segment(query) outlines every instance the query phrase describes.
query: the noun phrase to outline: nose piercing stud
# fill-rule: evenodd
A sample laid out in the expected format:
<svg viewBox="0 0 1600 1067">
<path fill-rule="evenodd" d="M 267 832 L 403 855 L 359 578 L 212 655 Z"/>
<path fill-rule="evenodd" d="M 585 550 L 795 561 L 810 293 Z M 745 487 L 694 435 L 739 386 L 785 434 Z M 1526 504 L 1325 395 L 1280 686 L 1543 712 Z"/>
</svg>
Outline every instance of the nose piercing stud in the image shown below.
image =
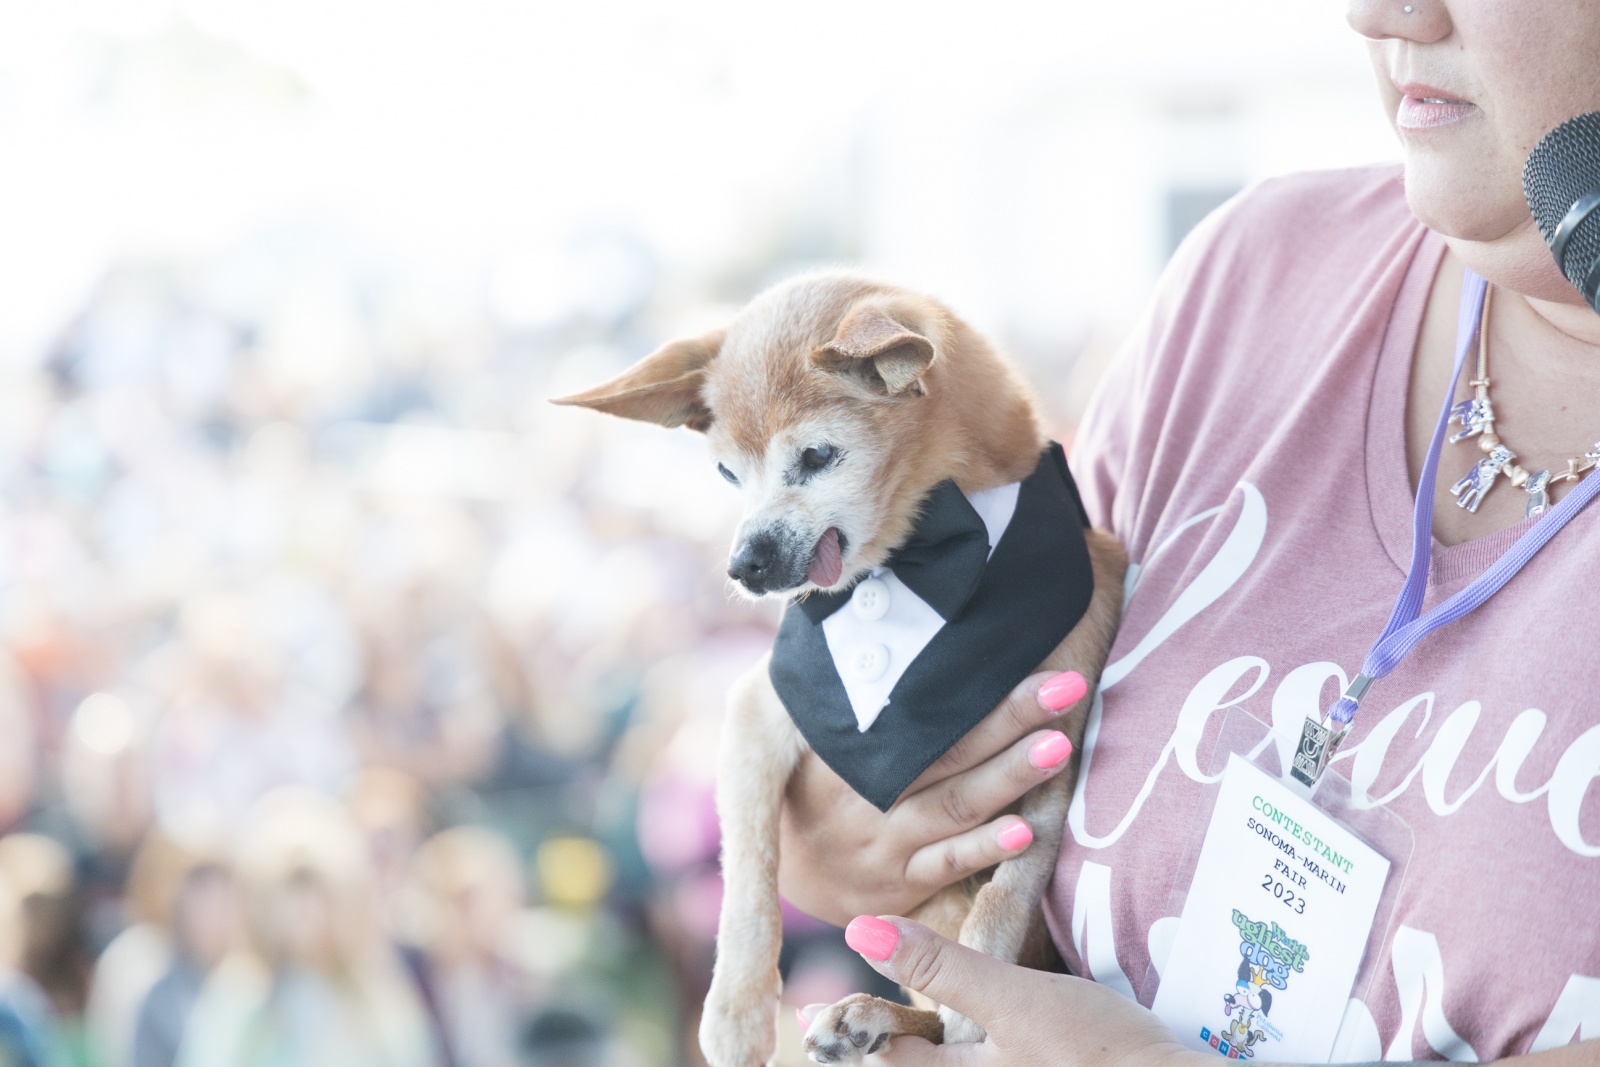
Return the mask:
<svg viewBox="0 0 1600 1067">
<path fill-rule="evenodd" d="M 1404 13 L 1408 14 L 1412 13 L 1414 9 L 1413 5 L 1408 4 L 1403 7 Z"/>
</svg>

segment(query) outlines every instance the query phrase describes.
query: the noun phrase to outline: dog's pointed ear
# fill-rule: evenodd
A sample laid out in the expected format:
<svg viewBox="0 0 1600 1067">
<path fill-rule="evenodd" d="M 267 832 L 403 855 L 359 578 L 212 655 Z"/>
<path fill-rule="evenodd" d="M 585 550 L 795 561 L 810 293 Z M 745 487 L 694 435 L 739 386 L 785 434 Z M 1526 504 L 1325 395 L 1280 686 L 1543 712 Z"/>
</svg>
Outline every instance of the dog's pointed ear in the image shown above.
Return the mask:
<svg viewBox="0 0 1600 1067">
<path fill-rule="evenodd" d="M 684 426 L 703 433 L 711 426 L 712 416 L 701 396 L 707 368 L 720 349 L 724 333 L 719 330 L 700 337 L 673 341 L 656 350 L 616 378 L 583 392 L 551 400 L 553 404 L 582 407 L 669 427 Z"/>
<path fill-rule="evenodd" d="M 873 303 L 854 307 L 840 323 L 833 339 L 812 353 L 811 364 L 822 369 L 856 375 L 876 391 L 888 395 L 898 395 L 909 390 L 919 396 L 927 393 L 922 377 L 935 359 L 935 347 L 931 340 L 900 322 L 886 309 Z"/>
</svg>

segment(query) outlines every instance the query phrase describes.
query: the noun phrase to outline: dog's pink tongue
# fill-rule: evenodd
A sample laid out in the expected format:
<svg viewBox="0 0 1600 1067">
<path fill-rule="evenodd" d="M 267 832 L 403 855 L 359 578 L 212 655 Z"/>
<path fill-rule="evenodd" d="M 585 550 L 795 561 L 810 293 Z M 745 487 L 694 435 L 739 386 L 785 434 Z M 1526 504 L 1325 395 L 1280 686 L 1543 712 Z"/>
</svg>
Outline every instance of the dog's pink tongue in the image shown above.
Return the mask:
<svg viewBox="0 0 1600 1067">
<path fill-rule="evenodd" d="M 838 531 L 830 526 L 817 544 L 807 574 L 808 579 L 820 587 L 825 588 L 830 587 L 838 581 L 842 572 L 842 561 Z"/>
</svg>

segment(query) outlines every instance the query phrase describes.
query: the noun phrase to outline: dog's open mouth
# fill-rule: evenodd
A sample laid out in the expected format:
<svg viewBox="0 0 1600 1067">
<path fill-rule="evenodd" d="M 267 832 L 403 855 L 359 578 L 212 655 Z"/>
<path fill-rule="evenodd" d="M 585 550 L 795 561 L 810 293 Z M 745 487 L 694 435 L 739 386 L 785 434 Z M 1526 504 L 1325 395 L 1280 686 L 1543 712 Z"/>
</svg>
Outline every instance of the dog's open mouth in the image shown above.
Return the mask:
<svg viewBox="0 0 1600 1067">
<path fill-rule="evenodd" d="M 843 538 L 837 528 L 829 527 L 819 540 L 814 550 L 807 572 L 807 579 L 821 588 L 829 588 L 841 578 L 842 570 Z"/>
</svg>

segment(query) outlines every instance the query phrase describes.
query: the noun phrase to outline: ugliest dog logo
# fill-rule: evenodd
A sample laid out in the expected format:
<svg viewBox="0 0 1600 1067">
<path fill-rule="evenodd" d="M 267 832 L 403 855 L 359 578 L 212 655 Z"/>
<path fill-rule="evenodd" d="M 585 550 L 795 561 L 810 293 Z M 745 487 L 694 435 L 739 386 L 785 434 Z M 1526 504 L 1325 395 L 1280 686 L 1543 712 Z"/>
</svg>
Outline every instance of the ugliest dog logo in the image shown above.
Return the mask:
<svg viewBox="0 0 1600 1067">
<path fill-rule="evenodd" d="M 1201 1028 L 1201 1038 L 1221 1054 L 1231 1058 L 1253 1058 L 1258 1045 L 1267 1040 L 1282 1041 L 1283 1035 L 1269 1020 L 1275 993 L 1286 990 L 1291 972 L 1302 972 L 1310 954 L 1304 944 L 1291 938 L 1276 922 L 1255 922 L 1235 908 L 1231 917 L 1240 934 L 1239 950 L 1241 957 L 1234 989 L 1223 997 L 1224 1028 L 1219 1032 L 1206 1027 Z"/>
</svg>

